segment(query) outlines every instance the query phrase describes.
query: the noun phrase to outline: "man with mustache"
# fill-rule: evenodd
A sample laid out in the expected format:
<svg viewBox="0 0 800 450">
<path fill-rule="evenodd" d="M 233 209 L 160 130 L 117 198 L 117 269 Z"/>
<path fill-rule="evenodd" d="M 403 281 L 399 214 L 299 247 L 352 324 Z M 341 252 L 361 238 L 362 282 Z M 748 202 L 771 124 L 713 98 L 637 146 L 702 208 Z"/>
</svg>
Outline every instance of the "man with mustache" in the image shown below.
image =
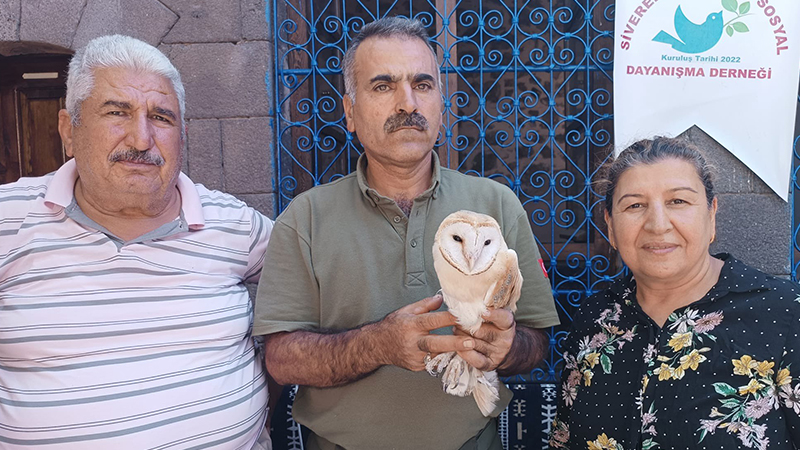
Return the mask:
<svg viewBox="0 0 800 450">
<path fill-rule="evenodd" d="M 507 405 L 512 394 L 504 387 L 493 417 L 483 417 L 472 397 L 456 397 L 442 392 L 442 382 L 423 371 L 426 358 L 442 352 L 458 351 L 471 365 L 506 376 L 530 371 L 544 356 L 549 343 L 541 329 L 559 323 L 551 294 L 526 213 L 511 190 L 493 180 L 468 176 L 441 167 L 433 148 L 440 129 L 443 103 L 436 57 L 421 23 L 403 18 L 384 18 L 365 26 L 351 42 L 343 61 L 346 95 L 343 100 L 347 129 L 356 134 L 364 149 L 355 173 L 297 196 L 276 221 L 258 291 L 253 334 L 264 334 L 267 371 L 280 383 L 301 385 L 293 407 L 294 419 L 311 429 L 306 449 L 500 449 L 495 418 Z M 448 214 L 463 208 L 495 216 L 509 246 L 517 251 L 525 283 L 516 318 L 507 310 L 494 310 L 485 317 L 486 322 L 474 336 L 448 332 L 456 324 L 452 314 L 438 310 L 442 304 L 431 251 L 437 227 Z"/>
<path fill-rule="evenodd" d="M 185 143 L 184 90 L 179 74 L 168 58 L 154 47 L 130 37 L 117 35 L 96 38 L 75 54 L 69 65 L 65 110 L 60 110 L 58 127 L 67 156 L 73 157 L 54 173 L 0 186 L 0 449 L 47 449 L 71 450 L 167 448 L 268 449 L 272 446 L 265 428 L 268 394 L 263 362 L 250 333 L 252 309 L 245 282 L 258 280 L 273 222 L 232 196 L 196 185 L 180 171 Z"/>
</svg>

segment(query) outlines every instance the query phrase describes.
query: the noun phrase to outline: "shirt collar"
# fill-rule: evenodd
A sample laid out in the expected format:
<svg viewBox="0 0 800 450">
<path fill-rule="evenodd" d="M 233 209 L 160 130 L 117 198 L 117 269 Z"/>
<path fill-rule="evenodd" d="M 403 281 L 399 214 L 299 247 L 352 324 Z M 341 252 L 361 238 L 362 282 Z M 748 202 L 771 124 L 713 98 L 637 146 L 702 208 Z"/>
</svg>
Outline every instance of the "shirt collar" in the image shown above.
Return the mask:
<svg viewBox="0 0 800 450">
<path fill-rule="evenodd" d="M 356 175 L 359 187 L 362 193 L 374 207 L 379 202 L 386 198 L 378 193 L 375 189 L 369 187 L 366 177 L 366 169 L 368 162 L 366 152 L 362 153 L 357 162 Z M 435 152 L 431 151 L 432 171 L 430 187 L 418 196 L 417 199 L 422 199 L 430 197 L 437 198 L 441 175 L 441 166 L 438 156 Z"/>
<path fill-rule="evenodd" d="M 71 204 L 74 198 L 74 185 L 78 178 L 77 166 L 74 157 L 61 166 L 55 173 L 48 187 L 44 200 L 46 205 L 52 209 L 55 205 L 65 209 Z M 204 218 L 199 194 L 194 184 L 186 175 L 181 172 L 177 182 L 177 187 L 181 195 L 181 206 L 184 217 L 191 229 L 198 229 L 204 227 Z"/>
<path fill-rule="evenodd" d="M 712 290 L 716 290 L 719 297 L 728 292 L 751 292 L 771 289 L 767 274 L 748 266 L 727 253 L 714 254 L 715 257 L 724 261 L 719 280 Z"/>
</svg>

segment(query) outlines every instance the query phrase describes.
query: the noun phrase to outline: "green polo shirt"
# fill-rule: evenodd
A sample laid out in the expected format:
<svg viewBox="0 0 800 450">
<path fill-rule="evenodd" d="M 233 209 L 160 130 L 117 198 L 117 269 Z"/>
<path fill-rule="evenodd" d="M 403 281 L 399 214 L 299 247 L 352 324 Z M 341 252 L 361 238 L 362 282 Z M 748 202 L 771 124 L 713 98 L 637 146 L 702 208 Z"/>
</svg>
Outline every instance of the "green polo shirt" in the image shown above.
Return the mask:
<svg viewBox="0 0 800 450">
<path fill-rule="evenodd" d="M 544 276 L 537 247 L 524 209 L 512 191 L 498 182 L 441 168 L 437 157 L 432 153 L 433 173 L 431 187 L 415 199 L 408 218 L 390 198 L 384 197 L 368 186 L 365 178 L 366 156 L 360 157 L 356 172 L 298 195 L 277 219 L 271 235 L 257 295 L 253 333 L 257 336 L 285 331 L 325 329 L 342 330 L 379 320 L 398 308 L 435 294 L 441 288 L 434 270 L 432 250 L 435 234 L 441 221 L 452 212 L 466 209 L 493 216 L 499 223 L 508 246 L 517 252 L 524 281 L 516 315 L 517 322 L 539 329 L 559 324 L 548 280 Z M 483 429 L 489 419 L 481 415 L 473 398 L 452 396 L 443 392 L 441 380 L 424 372 L 413 372 L 393 366 L 386 366 L 367 377 L 344 386 L 325 389 L 301 386 L 293 407 L 294 418 L 317 435 L 310 441 L 336 444 L 347 449 L 456 449 Z M 512 398 L 510 392 L 502 386 L 501 399 L 493 415 L 499 414 Z"/>
</svg>

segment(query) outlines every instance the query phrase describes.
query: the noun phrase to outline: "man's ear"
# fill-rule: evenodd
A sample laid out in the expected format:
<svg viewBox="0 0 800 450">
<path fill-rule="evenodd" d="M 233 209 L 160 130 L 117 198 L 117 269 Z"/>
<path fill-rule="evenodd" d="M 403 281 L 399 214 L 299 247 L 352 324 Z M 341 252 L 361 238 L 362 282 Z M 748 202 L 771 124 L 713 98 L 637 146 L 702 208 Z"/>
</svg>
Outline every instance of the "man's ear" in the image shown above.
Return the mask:
<svg viewBox="0 0 800 450">
<path fill-rule="evenodd" d="M 354 118 L 354 103 L 351 99 L 349 94 L 345 93 L 343 97 L 343 105 L 345 114 L 347 130 L 352 133 L 355 133 L 356 130 Z"/>
<path fill-rule="evenodd" d="M 70 116 L 66 109 L 61 109 L 58 114 L 58 131 L 61 138 L 65 153 L 69 157 L 74 157 L 72 133 L 73 133 L 73 127 Z"/>
</svg>

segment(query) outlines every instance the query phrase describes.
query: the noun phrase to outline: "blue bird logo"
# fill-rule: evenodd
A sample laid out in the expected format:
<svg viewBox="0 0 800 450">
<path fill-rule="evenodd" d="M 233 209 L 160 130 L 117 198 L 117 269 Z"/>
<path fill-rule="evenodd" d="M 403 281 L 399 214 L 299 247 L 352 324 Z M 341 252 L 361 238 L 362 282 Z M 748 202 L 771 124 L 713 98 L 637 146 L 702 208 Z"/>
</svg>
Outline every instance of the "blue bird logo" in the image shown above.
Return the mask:
<svg viewBox="0 0 800 450">
<path fill-rule="evenodd" d="M 720 41 L 724 27 L 722 11 L 709 14 L 703 24 L 695 24 L 688 19 L 683 12 L 679 5 L 674 16 L 674 24 L 678 39 L 662 30 L 652 40 L 671 45 L 673 49 L 683 53 L 693 54 L 705 52 L 713 47 Z"/>
</svg>

